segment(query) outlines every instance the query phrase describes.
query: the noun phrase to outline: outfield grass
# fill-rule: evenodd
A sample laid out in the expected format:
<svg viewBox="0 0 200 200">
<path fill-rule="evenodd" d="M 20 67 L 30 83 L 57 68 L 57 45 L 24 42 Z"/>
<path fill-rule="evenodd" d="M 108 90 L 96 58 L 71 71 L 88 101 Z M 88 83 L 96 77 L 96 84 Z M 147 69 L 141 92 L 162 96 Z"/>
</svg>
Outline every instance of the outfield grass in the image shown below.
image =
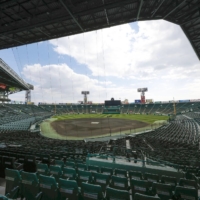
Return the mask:
<svg viewBox="0 0 200 200">
<path fill-rule="evenodd" d="M 135 120 L 145 122 L 149 124 L 153 124 L 155 122 L 159 121 L 168 120 L 168 116 L 149 115 L 129 114 L 112 114 L 108 115 L 104 114 L 66 114 L 62 115 L 55 116 L 52 118 L 56 118 L 58 120 L 78 119 L 83 118 L 104 118 L 108 117 L 113 118 L 118 118 L 131 120 Z"/>
</svg>

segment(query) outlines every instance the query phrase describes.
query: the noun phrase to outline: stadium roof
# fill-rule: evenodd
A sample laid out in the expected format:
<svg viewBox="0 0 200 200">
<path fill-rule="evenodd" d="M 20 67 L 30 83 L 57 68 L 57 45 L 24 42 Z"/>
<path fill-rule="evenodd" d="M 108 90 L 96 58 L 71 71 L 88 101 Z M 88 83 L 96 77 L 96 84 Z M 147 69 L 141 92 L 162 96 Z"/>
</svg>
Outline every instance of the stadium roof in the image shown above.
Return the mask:
<svg viewBox="0 0 200 200">
<path fill-rule="evenodd" d="M 9 67 L 1 58 L 0 60 L 0 91 L 9 91 L 9 93 L 13 93 L 18 92 L 22 90 L 26 90 L 33 89 L 33 87 L 32 85 L 27 83 L 16 74 L 16 72 Z"/>
<path fill-rule="evenodd" d="M 100 29 L 117 25 L 136 21 L 164 19 L 173 23 L 180 25 L 190 42 L 199 59 L 200 59 L 200 0 L 94 0 L 15 0 L 1 0 L 0 5 L 1 13 L 0 17 L 1 21 L 0 28 L 0 49 L 2 49 L 36 42 L 80 33 Z"/>
</svg>

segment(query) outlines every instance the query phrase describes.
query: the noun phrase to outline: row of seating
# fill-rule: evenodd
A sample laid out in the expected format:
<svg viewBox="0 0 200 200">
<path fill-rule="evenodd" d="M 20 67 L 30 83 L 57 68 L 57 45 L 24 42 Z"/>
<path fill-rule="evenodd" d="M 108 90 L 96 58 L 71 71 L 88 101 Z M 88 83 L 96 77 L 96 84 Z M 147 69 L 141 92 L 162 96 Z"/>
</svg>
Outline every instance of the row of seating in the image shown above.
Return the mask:
<svg viewBox="0 0 200 200">
<path fill-rule="evenodd" d="M 67 178 L 73 180 L 80 180 L 77 182 L 81 183 L 81 177 L 87 178 L 87 180 L 91 183 L 96 182 L 98 179 L 104 181 L 102 182 L 104 187 L 110 184 L 111 182 L 112 187 L 118 189 L 124 189 L 129 190 L 130 186 L 129 183 L 131 179 L 140 180 L 140 182 L 149 187 L 151 187 L 154 182 L 171 185 L 173 191 L 175 190 L 176 186 L 180 186 L 193 188 L 198 190 L 198 184 L 195 180 L 191 180 L 183 178 L 180 178 L 179 183 L 178 182 L 176 177 L 164 176 L 164 175 L 160 178 L 158 174 L 147 173 L 143 174 L 139 171 L 128 171 L 121 169 L 115 169 L 103 167 L 99 170 L 100 169 L 96 166 L 89 165 L 87 170 L 86 170 L 84 165 L 83 164 L 79 164 L 78 163 L 77 168 L 74 168 L 73 164 L 69 163 L 66 167 L 62 167 L 59 162 L 56 162 L 56 165 L 48 167 L 46 164 L 38 163 L 37 166 L 37 170 L 38 174 L 46 175 L 47 176 L 51 175 L 55 177 L 57 181 L 60 178 Z M 118 183 L 117 187 L 114 183 Z"/>
<path fill-rule="evenodd" d="M 39 175 L 35 173 L 20 172 L 15 170 L 6 169 L 6 194 L 10 194 L 13 198 L 25 198 L 30 200 L 35 199 L 49 200 L 66 199 L 100 199 L 116 199 L 121 200 L 125 199 L 129 200 L 131 195 L 133 200 L 138 199 L 160 199 L 167 200 L 175 196 L 177 197 L 181 196 L 181 199 L 192 199 L 197 200 L 198 198 L 197 190 L 191 188 L 187 188 L 179 186 L 175 187 L 175 192 L 173 192 L 171 186 L 168 184 L 153 183 L 151 191 L 147 185 L 141 184 L 139 180 L 131 179 L 130 183 L 131 185 L 131 191 L 117 189 L 109 187 L 109 186 L 103 189 L 101 185 L 104 180 L 100 179 L 94 183 L 90 183 L 85 179 L 79 186 L 76 180 L 71 180 L 67 179 L 59 178 L 57 183 L 55 178 L 50 176 Z M 138 193 L 143 195 L 136 197 Z"/>
</svg>

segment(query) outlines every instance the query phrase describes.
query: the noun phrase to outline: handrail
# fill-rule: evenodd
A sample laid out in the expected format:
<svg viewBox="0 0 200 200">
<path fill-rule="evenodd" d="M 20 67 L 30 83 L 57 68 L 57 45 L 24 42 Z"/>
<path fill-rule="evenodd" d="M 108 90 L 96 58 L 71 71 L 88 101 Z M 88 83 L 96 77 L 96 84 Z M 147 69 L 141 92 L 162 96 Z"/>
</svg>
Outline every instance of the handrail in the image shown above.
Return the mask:
<svg viewBox="0 0 200 200">
<path fill-rule="evenodd" d="M 178 170 L 178 172 L 181 168 L 181 166 L 180 165 L 171 163 L 167 161 L 163 161 L 161 160 L 157 161 L 151 160 L 153 161 L 147 160 L 137 159 L 133 158 L 129 158 L 129 160 L 140 162 L 144 163 L 143 164 L 143 167 L 147 166 L 145 165 L 149 163 L 156 164 L 156 163 L 160 165 L 165 165 L 165 166 L 167 165 L 172 167 Z M 108 158 L 112 158 L 114 163 L 117 157 L 117 159 L 121 159 L 120 157 L 112 155 L 104 154 L 87 154 L 87 156 L 88 158 L 102 156 L 100 155 L 104 156 L 103 155 L 107 157 Z M 149 159 L 149 158 L 152 159 L 149 157 L 146 158 Z"/>
</svg>

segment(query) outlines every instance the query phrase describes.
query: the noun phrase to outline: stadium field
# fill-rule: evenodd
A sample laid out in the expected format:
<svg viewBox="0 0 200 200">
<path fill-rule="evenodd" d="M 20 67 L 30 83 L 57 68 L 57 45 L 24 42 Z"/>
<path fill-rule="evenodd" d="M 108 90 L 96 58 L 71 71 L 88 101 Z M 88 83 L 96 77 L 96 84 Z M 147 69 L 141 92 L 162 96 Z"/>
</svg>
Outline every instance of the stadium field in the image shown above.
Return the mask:
<svg viewBox="0 0 200 200">
<path fill-rule="evenodd" d="M 66 139 L 75 140 L 80 139 L 101 137 L 110 136 L 130 134 L 152 129 L 152 128 L 156 128 L 160 126 L 165 123 L 168 118 L 167 116 L 149 115 L 141 115 L 129 114 L 131 115 L 123 114 L 114 114 L 110 115 L 100 114 L 67 114 L 55 116 L 45 121 L 41 125 L 41 131 L 44 136 L 47 137 L 59 139 Z"/>
</svg>

